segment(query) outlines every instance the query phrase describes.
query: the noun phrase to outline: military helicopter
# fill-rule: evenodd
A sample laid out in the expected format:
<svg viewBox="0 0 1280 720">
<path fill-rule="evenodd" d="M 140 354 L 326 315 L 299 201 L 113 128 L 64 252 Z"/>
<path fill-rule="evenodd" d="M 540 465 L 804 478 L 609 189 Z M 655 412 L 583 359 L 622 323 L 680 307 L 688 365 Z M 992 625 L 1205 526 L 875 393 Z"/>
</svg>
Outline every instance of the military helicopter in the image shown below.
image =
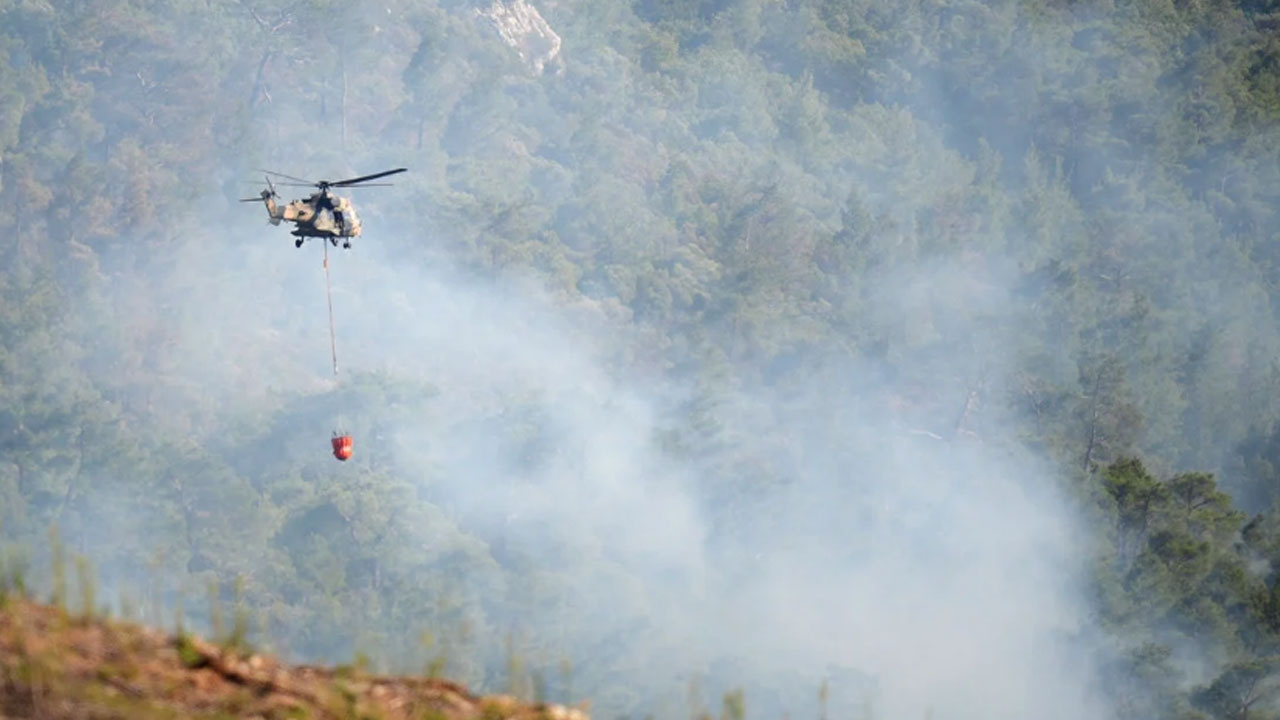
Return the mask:
<svg viewBox="0 0 1280 720">
<path fill-rule="evenodd" d="M 257 198 L 242 198 L 241 202 L 263 202 L 269 214 L 271 225 L 278 225 L 282 220 L 296 224 L 291 233 L 296 238 L 295 247 L 300 248 L 307 238 L 327 238 L 335 248 L 341 238 L 345 249 L 350 249 L 351 239 L 361 234 L 361 223 L 350 200 L 331 192 L 329 188 L 387 186 L 391 183 L 360 184 L 368 181 L 403 172 L 405 167 L 345 180 L 313 182 L 278 172 L 263 170 L 267 186 Z M 314 187 L 320 189 L 308 197 L 281 205 L 276 202 L 279 197 L 271 180 L 272 175 L 294 182 L 280 182 L 281 186 Z"/>
</svg>

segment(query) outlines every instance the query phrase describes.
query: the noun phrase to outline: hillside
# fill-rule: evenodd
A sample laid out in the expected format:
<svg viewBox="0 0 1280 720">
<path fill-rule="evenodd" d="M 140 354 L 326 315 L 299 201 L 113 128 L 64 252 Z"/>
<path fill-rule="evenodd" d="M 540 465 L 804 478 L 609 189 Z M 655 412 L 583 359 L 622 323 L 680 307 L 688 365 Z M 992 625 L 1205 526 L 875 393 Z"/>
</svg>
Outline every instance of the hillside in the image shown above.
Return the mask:
<svg viewBox="0 0 1280 720">
<path fill-rule="evenodd" d="M 1280 0 L 236 0 L 0 0 L 0 556 L 20 559 L 36 596 L 51 598 L 61 549 L 95 567 L 102 597 L 129 598 L 154 626 L 183 611 L 191 627 L 236 593 L 253 620 L 251 642 L 287 662 L 330 666 L 366 653 L 380 673 L 416 673 L 430 655 L 445 676 L 474 690 L 570 704 L 588 698 L 596 718 L 689 718 L 738 696 L 751 716 L 979 720 L 1232 720 L 1280 715 Z M 365 228 L 349 250 L 295 244 L 256 201 L 268 170 L 311 181 L 356 177 L 402 167 L 389 186 L 344 187 Z M 354 456 L 337 463 L 328 445 L 337 429 L 354 437 Z M 277 184 L 286 202 L 315 187 Z"/>
<path fill-rule="evenodd" d="M 31 719 L 155 720 L 181 718 L 212 720 L 216 718 L 408 720 L 586 720 L 587 714 L 564 706 L 521 703 L 508 696 L 476 696 L 460 685 L 441 679 L 377 676 L 356 669 L 284 665 L 269 657 L 238 649 L 228 644 L 216 645 L 192 635 L 164 633 L 132 623 L 74 616 L 61 608 L 10 597 L 0 604 L 0 718 Z"/>
</svg>

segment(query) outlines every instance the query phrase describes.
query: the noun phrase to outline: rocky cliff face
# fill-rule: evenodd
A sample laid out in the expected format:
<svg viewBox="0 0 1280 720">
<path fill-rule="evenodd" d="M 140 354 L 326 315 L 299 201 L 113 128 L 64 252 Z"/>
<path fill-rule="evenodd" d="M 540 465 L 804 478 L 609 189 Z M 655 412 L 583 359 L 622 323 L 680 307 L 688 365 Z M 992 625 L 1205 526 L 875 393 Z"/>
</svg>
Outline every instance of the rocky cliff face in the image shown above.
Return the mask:
<svg viewBox="0 0 1280 720">
<path fill-rule="evenodd" d="M 535 7 L 525 0 L 494 0 L 489 6 L 475 9 L 477 15 L 492 24 L 504 42 L 512 47 L 535 75 L 542 75 L 549 66 L 557 73 L 563 69 L 563 62 L 560 56 L 561 40 Z"/>
</svg>

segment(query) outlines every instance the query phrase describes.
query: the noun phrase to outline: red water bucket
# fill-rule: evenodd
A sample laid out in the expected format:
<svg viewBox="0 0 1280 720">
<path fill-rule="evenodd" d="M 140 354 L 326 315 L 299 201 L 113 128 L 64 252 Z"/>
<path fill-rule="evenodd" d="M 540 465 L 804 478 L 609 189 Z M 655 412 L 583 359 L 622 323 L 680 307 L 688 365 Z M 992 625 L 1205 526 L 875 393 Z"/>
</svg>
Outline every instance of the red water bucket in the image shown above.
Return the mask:
<svg viewBox="0 0 1280 720">
<path fill-rule="evenodd" d="M 347 435 L 335 436 L 331 440 L 333 456 L 340 461 L 346 461 L 353 455 L 353 440 L 351 436 Z"/>
</svg>

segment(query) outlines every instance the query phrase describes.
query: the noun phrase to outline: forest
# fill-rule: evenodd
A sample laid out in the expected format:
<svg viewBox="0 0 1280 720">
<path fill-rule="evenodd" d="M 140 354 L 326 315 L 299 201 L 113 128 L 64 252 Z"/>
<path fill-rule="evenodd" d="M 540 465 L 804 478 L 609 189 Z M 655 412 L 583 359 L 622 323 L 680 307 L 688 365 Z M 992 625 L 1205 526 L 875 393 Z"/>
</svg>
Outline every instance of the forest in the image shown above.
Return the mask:
<svg viewBox="0 0 1280 720">
<path fill-rule="evenodd" d="M 155 626 L 198 625 L 232 603 L 249 614 L 252 643 L 296 662 L 345 662 L 359 655 L 385 671 L 438 673 L 480 689 L 566 703 L 589 700 L 593 717 L 1267 720 L 1280 717 L 1280 120 L 1280 0 L 0 0 L 0 569 L 48 592 L 65 551 L 90 563 L 104 603 Z M 320 181 L 398 168 L 393 187 L 347 189 L 365 225 L 351 250 L 328 249 L 339 371 L 332 368 L 321 244 L 294 245 L 255 203 L 265 169 Z M 353 434 L 355 457 L 340 464 L 328 452 L 334 430 Z"/>
</svg>

